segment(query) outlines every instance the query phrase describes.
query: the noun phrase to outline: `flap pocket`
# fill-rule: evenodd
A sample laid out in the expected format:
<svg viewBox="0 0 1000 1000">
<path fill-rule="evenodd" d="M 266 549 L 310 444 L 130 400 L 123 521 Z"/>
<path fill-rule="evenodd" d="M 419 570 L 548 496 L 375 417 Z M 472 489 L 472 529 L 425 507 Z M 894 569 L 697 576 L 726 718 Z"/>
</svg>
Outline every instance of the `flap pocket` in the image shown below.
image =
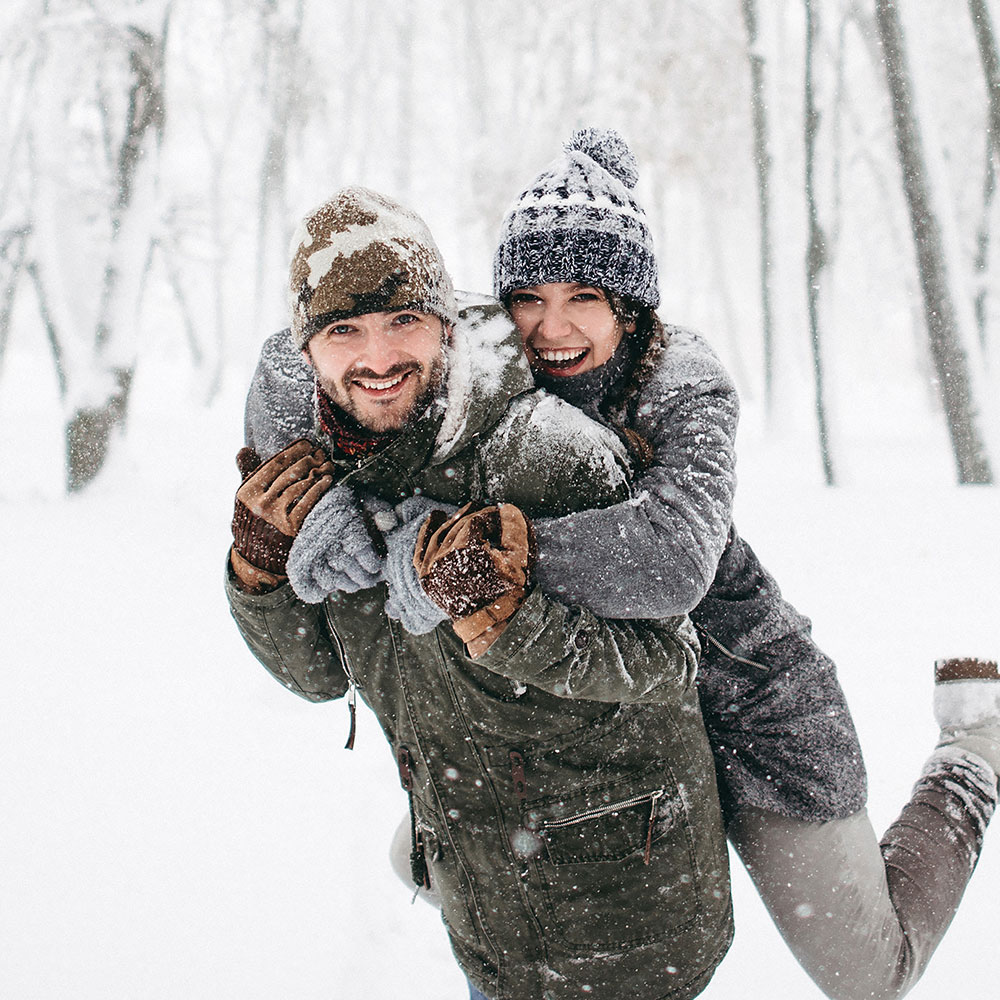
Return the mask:
<svg viewBox="0 0 1000 1000">
<path fill-rule="evenodd" d="M 554 864 L 622 861 L 634 854 L 641 854 L 648 865 L 656 843 L 682 821 L 687 811 L 681 793 L 673 781 L 669 770 L 665 765 L 624 780 L 592 786 L 556 800 L 538 800 L 525 804 L 524 827 L 539 838 L 549 861 Z"/>
</svg>

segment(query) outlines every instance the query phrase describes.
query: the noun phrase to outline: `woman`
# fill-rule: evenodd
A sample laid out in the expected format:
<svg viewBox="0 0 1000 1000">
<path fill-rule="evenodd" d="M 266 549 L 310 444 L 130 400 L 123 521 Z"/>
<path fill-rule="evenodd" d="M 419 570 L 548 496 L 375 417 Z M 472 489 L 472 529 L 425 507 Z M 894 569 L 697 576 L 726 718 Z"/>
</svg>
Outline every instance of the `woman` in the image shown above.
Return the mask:
<svg viewBox="0 0 1000 1000">
<path fill-rule="evenodd" d="M 617 132 L 588 129 L 576 132 L 562 155 L 528 186 L 504 220 L 495 260 L 495 293 L 509 308 L 540 384 L 621 432 L 641 469 L 631 503 L 534 524 L 539 543 L 538 580 L 543 589 L 611 618 L 690 614 L 704 639 L 699 691 L 727 821 L 727 831 L 792 952 L 821 989 L 834 998 L 900 997 L 918 980 L 954 913 L 975 862 L 996 801 L 1000 751 L 1000 697 L 995 664 L 956 660 L 940 663 L 934 700 L 942 737 L 898 822 L 878 842 L 864 809 L 865 781 L 860 749 L 832 664 L 809 638 L 809 623 L 783 600 L 776 585 L 731 525 L 736 394 L 706 344 L 685 330 L 662 327 L 654 311 L 658 303 L 656 262 L 644 214 L 631 193 L 638 176 L 634 158 Z M 957 691 L 973 692 L 974 703 L 960 708 Z"/>
</svg>

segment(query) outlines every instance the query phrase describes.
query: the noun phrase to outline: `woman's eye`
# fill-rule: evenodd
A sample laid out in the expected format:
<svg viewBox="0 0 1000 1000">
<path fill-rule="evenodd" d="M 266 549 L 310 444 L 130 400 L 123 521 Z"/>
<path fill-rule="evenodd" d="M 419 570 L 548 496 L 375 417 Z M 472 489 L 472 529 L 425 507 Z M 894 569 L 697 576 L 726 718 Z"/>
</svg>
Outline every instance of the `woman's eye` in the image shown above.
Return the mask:
<svg viewBox="0 0 1000 1000">
<path fill-rule="evenodd" d="M 510 303 L 513 305 L 534 305 L 539 303 L 540 299 L 536 296 L 524 293 L 513 295 Z"/>
<path fill-rule="evenodd" d="M 585 292 L 578 292 L 573 297 L 573 301 L 587 302 L 598 301 L 602 300 L 600 296 L 595 292 L 587 291 Z"/>
</svg>

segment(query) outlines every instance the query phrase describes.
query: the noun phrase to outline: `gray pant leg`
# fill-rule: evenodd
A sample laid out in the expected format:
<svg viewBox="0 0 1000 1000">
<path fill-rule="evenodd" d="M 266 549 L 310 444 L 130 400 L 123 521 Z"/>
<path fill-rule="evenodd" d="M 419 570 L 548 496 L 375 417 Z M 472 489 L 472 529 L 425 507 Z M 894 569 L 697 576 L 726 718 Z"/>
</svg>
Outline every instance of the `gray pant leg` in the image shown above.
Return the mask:
<svg viewBox="0 0 1000 1000">
<path fill-rule="evenodd" d="M 845 819 L 813 824 L 753 808 L 739 810 L 728 833 L 788 947 L 812 979 L 833 1000 L 897 1000 L 917 982 L 952 919 L 979 856 L 983 835 L 997 799 L 996 775 L 980 759 L 945 750 L 932 757 L 905 808 L 879 844 L 865 810 Z"/>
</svg>

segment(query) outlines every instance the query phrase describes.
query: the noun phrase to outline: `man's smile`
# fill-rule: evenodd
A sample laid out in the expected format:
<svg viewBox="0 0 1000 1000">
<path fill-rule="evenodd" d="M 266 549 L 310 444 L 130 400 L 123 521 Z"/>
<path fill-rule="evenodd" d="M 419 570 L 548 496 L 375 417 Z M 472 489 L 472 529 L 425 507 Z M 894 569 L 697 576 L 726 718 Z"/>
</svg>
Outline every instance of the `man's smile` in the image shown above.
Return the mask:
<svg viewBox="0 0 1000 1000">
<path fill-rule="evenodd" d="M 379 398 L 390 396 L 402 390 L 405 384 L 413 373 L 412 369 L 404 372 L 380 378 L 360 377 L 353 380 L 353 384 L 361 389 L 367 394 Z"/>
</svg>

